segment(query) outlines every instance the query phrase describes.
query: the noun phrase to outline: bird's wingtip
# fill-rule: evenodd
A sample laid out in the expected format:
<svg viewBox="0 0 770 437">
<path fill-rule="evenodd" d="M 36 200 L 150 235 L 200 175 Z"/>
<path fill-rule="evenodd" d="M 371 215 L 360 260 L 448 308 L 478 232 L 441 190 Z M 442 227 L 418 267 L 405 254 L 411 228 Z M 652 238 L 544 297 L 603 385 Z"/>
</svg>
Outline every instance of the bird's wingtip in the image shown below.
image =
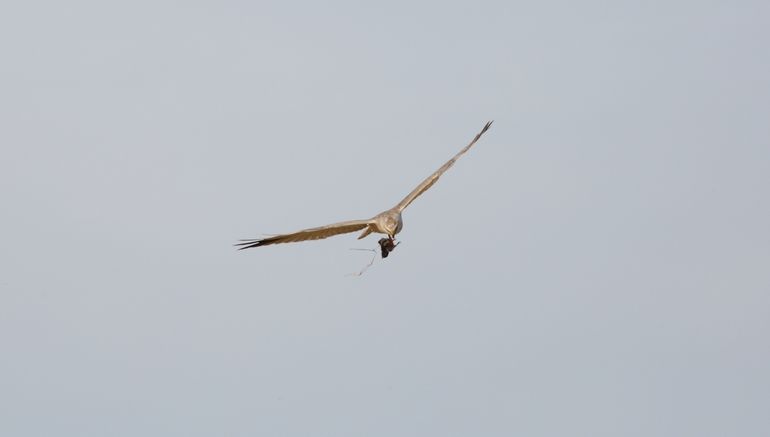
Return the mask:
<svg viewBox="0 0 770 437">
<path fill-rule="evenodd" d="M 237 250 L 241 250 L 249 248 L 258 247 L 262 244 L 262 240 L 250 239 L 252 240 L 238 240 L 241 242 L 233 244 L 233 246 L 237 248 Z"/>
</svg>

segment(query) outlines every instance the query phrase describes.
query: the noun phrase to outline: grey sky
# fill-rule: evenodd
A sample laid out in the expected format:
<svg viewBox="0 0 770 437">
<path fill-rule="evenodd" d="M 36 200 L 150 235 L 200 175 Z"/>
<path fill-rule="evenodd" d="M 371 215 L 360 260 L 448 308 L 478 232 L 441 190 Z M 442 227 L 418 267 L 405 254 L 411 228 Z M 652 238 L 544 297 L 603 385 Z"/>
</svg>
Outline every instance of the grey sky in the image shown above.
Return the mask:
<svg viewBox="0 0 770 437">
<path fill-rule="evenodd" d="M 770 8 L 767 2 L 378 2 L 269 3 L 261 2 L 14 2 L 0 7 L 0 233 L 0 436 L 461 436 L 769 436 L 770 350 L 770 143 Z M 371 254 L 347 249 L 376 247 L 376 237 L 357 242 L 354 236 L 235 252 L 234 240 L 369 216 L 391 206 L 471 139 L 488 119 L 496 119 L 491 131 L 432 188 L 405 211 L 400 247 L 358 279 L 344 276 L 367 264 Z"/>
</svg>

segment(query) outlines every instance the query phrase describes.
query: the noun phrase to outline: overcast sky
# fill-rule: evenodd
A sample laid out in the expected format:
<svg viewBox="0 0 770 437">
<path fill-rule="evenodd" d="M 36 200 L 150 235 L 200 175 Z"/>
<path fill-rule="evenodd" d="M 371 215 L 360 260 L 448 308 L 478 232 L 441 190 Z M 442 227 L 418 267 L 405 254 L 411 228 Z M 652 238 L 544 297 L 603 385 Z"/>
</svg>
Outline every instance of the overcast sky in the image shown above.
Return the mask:
<svg viewBox="0 0 770 437">
<path fill-rule="evenodd" d="M 768 436 L 770 429 L 770 2 L 760 1 L 573 2 L 318 2 L 44 1 L 0 5 L 0 436 Z M 376 235 L 360 241 L 352 234 L 326 240 L 234 251 L 235 240 L 371 216 L 392 206 L 469 141 L 490 118 L 496 122 L 476 146 L 405 212 L 399 247 L 360 277 L 345 276 L 366 266 L 373 254 L 351 248 L 376 248 Z"/>
</svg>

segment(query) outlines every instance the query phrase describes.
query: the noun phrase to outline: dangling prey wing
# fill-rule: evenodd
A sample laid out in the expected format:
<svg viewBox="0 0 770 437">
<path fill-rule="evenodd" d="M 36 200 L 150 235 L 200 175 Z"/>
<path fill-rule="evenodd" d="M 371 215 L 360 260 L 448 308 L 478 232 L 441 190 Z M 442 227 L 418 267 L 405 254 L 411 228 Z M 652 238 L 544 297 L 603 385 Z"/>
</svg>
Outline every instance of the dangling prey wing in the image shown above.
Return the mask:
<svg viewBox="0 0 770 437">
<path fill-rule="evenodd" d="M 371 220 L 355 220 L 336 223 L 320 227 L 312 228 L 299 231 L 292 233 L 273 236 L 261 239 L 240 240 L 243 241 L 234 245 L 240 246 L 238 250 L 274 244 L 323 239 L 335 235 L 353 232 L 366 228 L 370 224 Z"/>
<path fill-rule="evenodd" d="M 492 121 L 489 121 L 470 143 L 436 171 L 428 177 L 411 192 L 395 207 L 399 212 L 402 211 L 419 196 L 430 188 L 440 177 L 440 176 L 450 168 L 460 156 L 467 152 L 491 126 Z"/>
</svg>

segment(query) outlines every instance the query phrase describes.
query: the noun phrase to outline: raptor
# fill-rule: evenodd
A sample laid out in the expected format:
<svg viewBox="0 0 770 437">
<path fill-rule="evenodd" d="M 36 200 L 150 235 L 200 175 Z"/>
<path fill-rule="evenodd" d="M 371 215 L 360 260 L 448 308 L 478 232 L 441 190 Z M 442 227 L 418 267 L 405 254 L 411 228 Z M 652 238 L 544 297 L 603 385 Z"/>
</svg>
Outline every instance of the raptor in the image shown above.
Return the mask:
<svg viewBox="0 0 770 437">
<path fill-rule="evenodd" d="M 453 166 L 457 159 L 467 152 L 491 126 L 493 121 L 489 121 L 467 146 L 462 149 L 448 161 L 423 181 L 395 206 L 376 215 L 370 219 L 346 221 L 302 230 L 296 232 L 271 236 L 259 239 L 247 239 L 235 244 L 239 250 L 276 244 L 322 239 L 336 235 L 354 232 L 363 230 L 357 239 L 361 239 L 372 233 L 378 233 L 387 235 L 388 239 L 382 238 L 379 243 L 382 249 L 382 256 L 384 257 L 395 248 L 394 238 L 403 228 L 402 211 L 408 206 L 419 196 L 430 188 L 449 168 Z"/>
</svg>

